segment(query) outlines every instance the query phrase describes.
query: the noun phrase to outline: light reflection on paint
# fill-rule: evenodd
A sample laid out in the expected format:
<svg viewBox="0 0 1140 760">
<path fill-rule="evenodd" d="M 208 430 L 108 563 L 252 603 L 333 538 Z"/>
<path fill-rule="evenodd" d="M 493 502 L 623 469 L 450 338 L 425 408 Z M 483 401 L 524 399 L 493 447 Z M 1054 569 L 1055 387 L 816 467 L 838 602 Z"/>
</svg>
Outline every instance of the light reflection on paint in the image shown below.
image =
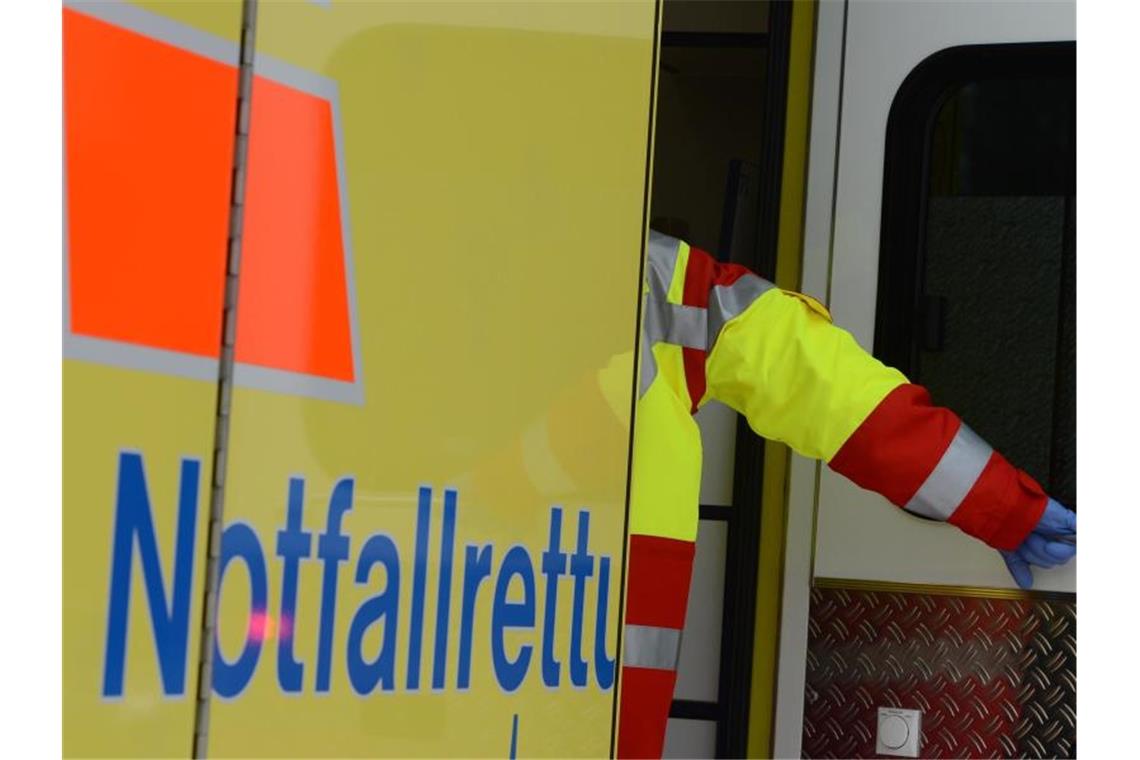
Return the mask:
<svg viewBox="0 0 1140 760">
<path fill-rule="evenodd" d="M 276 634 L 284 641 L 288 642 L 292 638 L 293 628 L 292 617 L 284 616 L 278 621 L 269 612 L 262 610 L 254 610 L 250 617 L 248 638 L 253 641 L 260 642 L 270 641 Z"/>
<path fill-rule="evenodd" d="M 263 610 L 254 610 L 251 614 L 249 624 L 249 639 L 258 642 L 263 642 L 271 639 L 274 634 L 274 620 L 271 614 Z"/>
</svg>

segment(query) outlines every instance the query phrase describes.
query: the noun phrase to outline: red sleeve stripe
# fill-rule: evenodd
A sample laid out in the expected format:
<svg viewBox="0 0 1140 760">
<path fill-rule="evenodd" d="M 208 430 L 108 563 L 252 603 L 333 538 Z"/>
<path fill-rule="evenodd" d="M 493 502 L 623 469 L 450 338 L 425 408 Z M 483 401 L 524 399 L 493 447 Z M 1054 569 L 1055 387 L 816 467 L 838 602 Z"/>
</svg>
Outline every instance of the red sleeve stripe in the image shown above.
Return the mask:
<svg viewBox="0 0 1140 760">
<path fill-rule="evenodd" d="M 617 749 L 617 758 L 661 758 L 670 708 L 673 698 L 676 679 L 676 673 L 672 671 L 622 667 Z"/>
<path fill-rule="evenodd" d="M 967 426 L 962 423 L 943 456 L 919 489 L 904 507 L 907 511 L 940 521 L 946 521 L 953 515 L 975 484 L 994 453 L 991 447 Z"/>
<path fill-rule="evenodd" d="M 708 304 L 709 290 L 716 266 L 716 261 L 705 251 L 690 247 L 686 267 L 682 298 L 683 305 L 705 309 Z M 682 352 L 686 383 L 690 401 L 690 411 L 695 414 L 706 391 L 705 367 L 707 354 L 707 342 L 704 349 L 685 347 Z"/>
<path fill-rule="evenodd" d="M 717 262 L 714 260 L 709 287 L 722 286 L 730 286 L 734 284 L 741 278 L 747 275 L 755 276 L 753 272 L 747 268 L 738 264 Z"/>
<path fill-rule="evenodd" d="M 1027 474 L 1013 467 L 999 453 L 994 452 L 974 484 L 950 519 L 950 523 L 997 549 L 1012 550 L 1019 546 L 1040 519 L 1047 503 L 1047 497 L 1039 485 Z"/>
<path fill-rule="evenodd" d="M 683 304 L 704 307 L 709 305 L 709 293 L 712 288 L 732 286 L 743 277 L 750 275 L 755 276 L 750 270 L 739 264 L 718 262 L 711 254 L 691 246 L 687 262 L 683 295 Z"/>
<path fill-rule="evenodd" d="M 626 616 L 626 624 L 681 629 L 684 624 L 695 547 L 695 543 L 666 538 L 634 534 L 630 538 Z"/>
<path fill-rule="evenodd" d="M 683 364 L 686 378 L 686 385 L 690 400 L 690 412 L 695 414 L 699 407 L 700 403 L 706 392 L 707 381 L 706 376 L 706 360 L 707 354 L 705 350 L 685 347 L 682 351 Z"/>
<path fill-rule="evenodd" d="M 1014 550 L 1038 522 L 1048 499 L 1037 483 L 1007 462 L 950 411 L 931 405 L 928 392 L 920 386 L 905 383 L 887 395 L 831 460 L 829 467 L 863 487 L 882 494 L 895 504 L 919 515 L 947 521 L 995 548 Z"/>
<path fill-rule="evenodd" d="M 907 505 L 923 485 L 942 458 L 959 430 L 959 418 L 947 409 L 931 406 L 928 392 L 919 385 L 902 384 L 887 395 L 848 439 L 828 464 L 832 469 L 864 488 L 882 494 L 897 506 Z"/>
<path fill-rule="evenodd" d="M 715 270 L 718 266 L 717 262 L 706 252 L 696 248 L 690 247 L 689 255 L 687 260 L 682 299 L 683 304 L 705 308 L 708 304 L 708 296 Z"/>
</svg>

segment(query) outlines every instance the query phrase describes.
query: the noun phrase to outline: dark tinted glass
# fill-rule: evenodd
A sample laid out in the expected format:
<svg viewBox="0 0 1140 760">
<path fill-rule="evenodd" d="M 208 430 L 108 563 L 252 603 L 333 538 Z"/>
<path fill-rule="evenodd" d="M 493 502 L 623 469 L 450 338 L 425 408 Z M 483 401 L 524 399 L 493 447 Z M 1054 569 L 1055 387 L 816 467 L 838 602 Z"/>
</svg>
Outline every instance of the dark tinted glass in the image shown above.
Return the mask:
<svg viewBox="0 0 1140 760">
<path fill-rule="evenodd" d="M 913 119 L 912 129 L 925 129 L 925 156 L 912 169 L 916 182 L 909 189 L 921 193 L 922 202 L 908 206 L 915 220 L 910 287 L 896 280 L 890 294 L 902 307 L 889 309 L 890 319 L 910 319 L 909 376 L 930 389 L 937 403 L 953 408 L 981 435 L 1065 503 L 1075 503 L 1075 147 L 1075 57 L 1071 73 L 1055 65 L 1035 76 L 1032 64 L 1020 69 L 1006 60 L 1001 75 L 990 78 L 983 74 L 942 84 L 940 91 L 911 94 L 930 100 L 925 122 Z M 890 258 L 884 249 L 884 267 L 898 263 L 898 250 Z M 893 192 L 906 192 L 906 183 L 895 183 Z"/>
</svg>

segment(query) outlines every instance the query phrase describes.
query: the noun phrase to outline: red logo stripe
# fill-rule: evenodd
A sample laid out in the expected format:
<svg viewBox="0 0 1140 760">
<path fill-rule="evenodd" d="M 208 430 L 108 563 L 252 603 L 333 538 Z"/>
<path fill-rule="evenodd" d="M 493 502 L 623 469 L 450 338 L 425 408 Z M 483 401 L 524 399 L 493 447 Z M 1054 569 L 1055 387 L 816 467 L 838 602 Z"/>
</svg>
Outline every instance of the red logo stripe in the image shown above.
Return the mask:
<svg viewBox="0 0 1140 760">
<path fill-rule="evenodd" d="M 227 254 L 237 89 L 236 46 L 233 65 L 71 9 L 64 9 L 64 100 L 66 127 L 69 328 L 72 335 L 210 359 L 219 356 L 223 289 Z M 259 75 L 254 82 L 246 190 L 236 359 L 242 365 L 351 384 L 357 376 L 333 105 L 327 98 Z"/>
</svg>

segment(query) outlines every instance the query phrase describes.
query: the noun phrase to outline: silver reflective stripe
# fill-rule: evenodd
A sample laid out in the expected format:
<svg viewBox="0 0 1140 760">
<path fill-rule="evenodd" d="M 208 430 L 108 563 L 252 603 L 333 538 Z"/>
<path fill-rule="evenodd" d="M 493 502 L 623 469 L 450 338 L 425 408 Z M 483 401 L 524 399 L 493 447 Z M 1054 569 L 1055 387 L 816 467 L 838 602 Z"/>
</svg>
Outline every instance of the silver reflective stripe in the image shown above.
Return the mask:
<svg viewBox="0 0 1140 760">
<path fill-rule="evenodd" d="M 623 665 L 629 667 L 648 668 L 662 670 L 676 670 L 680 644 L 681 630 L 672 628 L 626 624 L 623 648 Z"/>
<path fill-rule="evenodd" d="M 639 387 L 639 399 L 646 394 L 657 375 L 656 361 L 652 351 L 653 344 L 662 341 L 670 320 L 662 312 L 658 305 L 667 303 L 667 295 L 676 266 L 680 245 L 679 240 L 651 230 L 648 241 L 648 264 L 646 278 L 649 288 L 644 304 L 645 312 L 643 316 L 644 325 L 641 343 L 641 353 Z"/>
<path fill-rule="evenodd" d="M 730 286 L 716 286 L 710 291 L 708 311 L 708 332 L 707 347 L 711 351 L 720 332 L 726 322 L 741 314 L 759 297 L 776 286 L 752 274 L 746 274 Z"/>
<path fill-rule="evenodd" d="M 643 337 L 640 346 L 641 356 L 639 386 L 639 399 L 645 396 L 656 377 L 657 373 L 656 361 L 652 351 L 651 343 Z"/>
<path fill-rule="evenodd" d="M 944 521 L 950 518 L 974 485 L 991 457 L 993 449 L 966 425 L 962 424 L 938 464 L 911 500 L 905 505 L 905 510 L 930 518 Z"/>
<path fill-rule="evenodd" d="M 661 342 L 704 350 L 707 346 L 707 312 L 703 308 L 670 303 L 656 297 L 651 292 L 646 301 L 645 328 L 645 339 L 651 344 Z"/>
<path fill-rule="evenodd" d="M 659 296 L 663 302 L 669 290 L 676 266 L 680 245 L 679 240 L 651 230 L 649 234 L 648 263 L 647 279 L 649 284 L 651 296 Z"/>
<path fill-rule="evenodd" d="M 707 311 L 701 308 L 670 303 L 650 292 L 645 300 L 644 328 L 641 343 L 641 362 L 639 386 L 639 399 L 645 395 L 657 374 L 656 361 L 651 349 L 653 345 L 661 342 L 703 350 L 707 349 Z"/>
</svg>

